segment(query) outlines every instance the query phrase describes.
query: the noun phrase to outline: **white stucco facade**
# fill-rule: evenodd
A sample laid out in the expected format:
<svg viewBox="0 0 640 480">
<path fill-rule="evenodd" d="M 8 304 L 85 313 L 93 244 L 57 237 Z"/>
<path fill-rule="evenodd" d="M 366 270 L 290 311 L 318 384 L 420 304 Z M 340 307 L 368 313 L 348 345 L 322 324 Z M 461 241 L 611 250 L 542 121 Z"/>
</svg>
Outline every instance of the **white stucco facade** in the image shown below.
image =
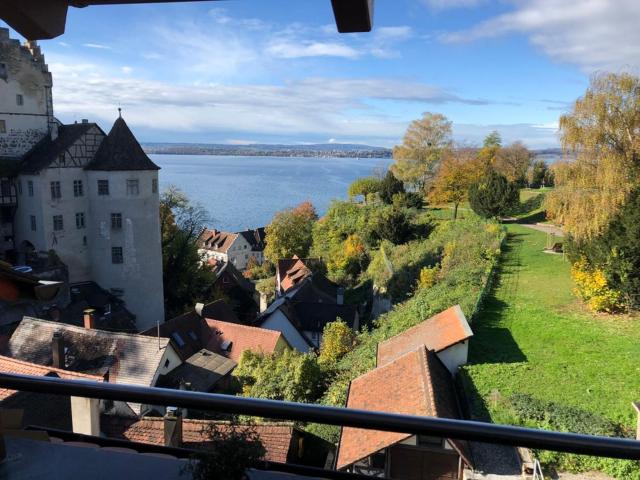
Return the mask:
<svg viewBox="0 0 640 480">
<path fill-rule="evenodd" d="M 465 340 L 443 350 L 436 352 L 437 355 L 450 372 L 454 375 L 457 373 L 459 367 L 467 363 L 468 353 L 468 346 L 469 340 Z"/>
<path fill-rule="evenodd" d="M 301 352 L 309 352 L 312 348 L 295 327 L 291 323 L 284 313 L 280 309 L 276 309 L 264 322 L 260 324 L 260 327 L 271 330 L 280 331 L 291 347 Z"/>
</svg>

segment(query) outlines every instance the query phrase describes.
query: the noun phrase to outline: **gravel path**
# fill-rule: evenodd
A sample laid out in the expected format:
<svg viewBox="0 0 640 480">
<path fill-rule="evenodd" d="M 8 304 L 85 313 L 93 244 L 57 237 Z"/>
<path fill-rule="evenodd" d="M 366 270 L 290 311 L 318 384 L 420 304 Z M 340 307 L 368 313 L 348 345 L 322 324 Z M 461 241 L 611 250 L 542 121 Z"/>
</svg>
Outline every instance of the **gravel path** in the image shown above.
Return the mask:
<svg viewBox="0 0 640 480">
<path fill-rule="evenodd" d="M 559 237 L 563 237 L 564 235 L 563 231 L 558 227 L 554 225 L 548 224 L 537 223 L 535 224 L 521 224 L 522 226 L 536 230 L 546 233 L 551 233 Z"/>
</svg>

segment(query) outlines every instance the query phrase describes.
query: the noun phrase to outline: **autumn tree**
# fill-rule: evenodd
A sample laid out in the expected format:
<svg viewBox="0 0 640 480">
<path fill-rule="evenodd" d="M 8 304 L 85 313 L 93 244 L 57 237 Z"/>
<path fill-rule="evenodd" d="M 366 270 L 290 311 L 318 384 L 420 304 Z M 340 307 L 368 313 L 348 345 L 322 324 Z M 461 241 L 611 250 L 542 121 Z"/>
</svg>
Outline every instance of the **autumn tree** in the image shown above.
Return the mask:
<svg viewBox="0 0 640 480">
<path fill-rule="evenodd" d="M 348 189 L 348 194 L 350 199 L 358 196 L 362 196 L 366 205 L 367 197 L 380 191 L 382 184 L 381 180 L 375 177 L 371 176 L 369 177 L 365 177 L 359 178 L 352 182 Z"/>
<path fill-rule="evenodd" d="M 564 152 L 576 158 L 566 161 L 554 168 L 555 188 L 547 197 L 545 203 L 548 216 L 564 226 L 565 230 L 578 242 L 587 241 L 604 232 L 611 219 L 616 215 L 640 181 L 640 78 L 626 73 L 618 74 L 598 74 L 592 77 L 590 84 L 584 96 L 576 100 L 571 112 L 560 118 L 561 142 Z"/>
<path fill-rule="evenodd" d="M 477 182 L 472 184 L 469 190 L 469 202 L 471 207 L 476 214 L 486 218 L 497 218 L 505 215 L 515 207 L 519 202 L 519 190 L 516 184 L 507 180 L 504 176 L 490 168 L 485 175 Z"/>
<path fill-rule="evenodd" d="M 412 121 L 405 134 L 401 145 L 394 147 L 393 152 L 394 163 L 390 168 L 396 178 L 403 181 L 414 185 L 421 192 L 432 178 L 440 161 L 444 151 L 450 147 L 451 141 L 451 123 L 443 114 L 431 113 L 426 112 L 421 119 Z"/>
<path fill-rule="evenodd" d="M 331 278 L 339 283 L 355 283 L 360 273 L 367 268 L 369 260 L 369 256 L 364 242 L 360 236 L 356 234 L 351 234 L 345 239 L 340 248 L 332 252 L 327 265 L 329 274 Z"/>
<path fill-rule="evenodd" d="M 304 202 L 297 207 L 292 209 L 286 209 L 275 214 L 271 222 L 265 229 L 267 243 L 264 252 L 265 258 L 275 265 L 280 258 L 289 258 L 295 255 L 302 257 L 307 256 L 312 243 L 312 236 L 313 224 L 317 220 L 317 216 L 314 206 L 309 202 Z"/>
<path fill-rule="evenodd" d="M 324 327 L 318 360 L 320 364 L 329 365 L 333 365 L 347 353 L 353 349 L 356 337 L 354 331 L 339 317 L 336 321 L 329 323 Z"/>
<path fill-rule="evenodd" d="M 472 149 L 464 148 L 449 151 L 445 154 L 432 184 L 429 194 L 429 200 L 434 203 L 438 204 L 445 203 L 453 203 L 453 219 L 457 218 L 459 204 L 467 199 L 471 184 L 478 180 L 480 172 L 476 154 Z"/>
<path fill-rule="evenodd" d="M 161 232 L 165 310 L 167 318 L 171 318 L 193 307 L 196 302 L 211 299 L 214 294 L 212 287 L 215 277 L 212 271 L 201 263 L 197 242 L 199 235 L 202 231 L 208 219 L 207 213 L 202 206 L 192 203 L 185 194 L 175 187 L 170 187 L 162 193 L 160 200 L 160 222 Z"/>
<path fill-rule="evenodd" d="M 482 147 L 478 153 L 478 157 L 483 163 L 487 167 L 491 167 L 495 165 L 496 159 L 500 150 L 502 146 L 502 140 L 500 135 L 498 131 L 494 131 L 485 137 Z"/>
<path fill-rule="evenodd" d="M 522 142 L 517 141 L 512 144 L 497 151 L 494 162 L 495 169 L 501 173 L 511 182 L 515 182 L 523 186 L 526 182 L 527 172 L 532 160 L 532 155 Z"/>
</svg>

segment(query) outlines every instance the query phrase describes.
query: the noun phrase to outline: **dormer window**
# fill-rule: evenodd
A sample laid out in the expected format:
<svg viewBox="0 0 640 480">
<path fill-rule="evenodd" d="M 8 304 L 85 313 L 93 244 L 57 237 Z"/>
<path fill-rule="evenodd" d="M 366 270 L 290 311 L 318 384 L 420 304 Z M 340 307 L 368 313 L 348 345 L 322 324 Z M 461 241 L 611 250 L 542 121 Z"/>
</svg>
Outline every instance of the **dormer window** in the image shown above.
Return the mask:
<svg viewBox="0 0 640 480">
<path fill-rule="evenodd" d="M 224 341 L 221 345 L 221 349 L 224 351 L 228 352 L 231 350 L 233 343 L 232 341 Z"/>
</svg>

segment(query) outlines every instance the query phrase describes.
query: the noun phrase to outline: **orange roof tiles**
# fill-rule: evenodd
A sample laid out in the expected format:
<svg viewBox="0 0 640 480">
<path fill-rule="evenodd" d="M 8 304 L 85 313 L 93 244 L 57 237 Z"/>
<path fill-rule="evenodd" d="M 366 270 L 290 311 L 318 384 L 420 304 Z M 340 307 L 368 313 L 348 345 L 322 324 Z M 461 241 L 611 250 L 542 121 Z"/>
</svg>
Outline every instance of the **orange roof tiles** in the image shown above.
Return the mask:
<svg viewBox="0 0 640 480">
<path fill-rule="evenodd" d="M 392 413 L 451 418 L 459 418 L 458 406 L 451 377 L 447 369 L 434 353 L 422 346 L 398 358 L 392 362 L 377 368 L 351 381 L 346 407 L 351 408 Z M 358 461 L 376 452 L 399 442 L 412 436 L 412 434 L 385 432 L 346 427 L 342 430 L 338 453 L 337 468 L 341 469 Z M 466 448 L 459 442 L 453 442 L 459 451 Z"/>
<path fill-rule="evenodd" d="M 408 352 L 414 350 L 421 345 L 425 345 L 427 349 L 439 352 L 469 338 L 473 335 L 468 323 L 459 305 L 456 305 L 389 339 L 378 344 L 377 355 L 377 365 L 381 366 L 392 361 Z"/>
<path fill-rule="evenodd" d="M 237 238 L 239 234 L 220 231 L 213 229 L 214 230 L 204 229 L 198 240 L 198 244 L 203 248 L 214 250 L 225 254 L 229 248 Z"/>
<path fill-rule="evenodd" d="M 128 439 L 128 441 L 164 445 L 164 418 L 152 417 L 144 417 L 140 420 L 121 417 L 115 417 L 104 415 L 102 419 L 102 429 L 108 437 Z M 259 424 L 251 426 L 256 431 L 266 450 L 265 460 L 269 461 L 286 463 L 294 430 L 293 424 L 273 423 Z M 208 425 L 216 424 L 224 431 L 231 427 L 226 423 L 206 420 L 183 419 L 182 424 L 183 446 L 187 448 L 201 446 L 209 440 L 205 430 Z"/>
<path fill-rule="evenodd" d="M 60 369 L 48 366 L 43 366 L 20 360 L 4 356 L 0 356 L 0 372 L 7 373 L 36 376 L 46 376 L 52 373 L 61 378 L 68 379 L 95 381 L 101 382 L 104 381 L 103 377 L 96 375 L 91 375 Z M 0 401 L 4 400 L 14 394 L 17 391 L 4 388 L 0 390 Z"/>
<path fill-rule="evenodd" d="M 206 322 L 212 330 L 212 335 L 206 348 L 216 353 L 224 355 L 238 363 L 243 351 L 248 350 L 267 354 L 271 354 L 275 352 L 280 338 L 284 339 L 281 332 L 262 328 L 227 322 L 206 318 Z M 222 345 L 226 342 L 231 342 L 230 350 L 223 350 Z"/>
</svg>

